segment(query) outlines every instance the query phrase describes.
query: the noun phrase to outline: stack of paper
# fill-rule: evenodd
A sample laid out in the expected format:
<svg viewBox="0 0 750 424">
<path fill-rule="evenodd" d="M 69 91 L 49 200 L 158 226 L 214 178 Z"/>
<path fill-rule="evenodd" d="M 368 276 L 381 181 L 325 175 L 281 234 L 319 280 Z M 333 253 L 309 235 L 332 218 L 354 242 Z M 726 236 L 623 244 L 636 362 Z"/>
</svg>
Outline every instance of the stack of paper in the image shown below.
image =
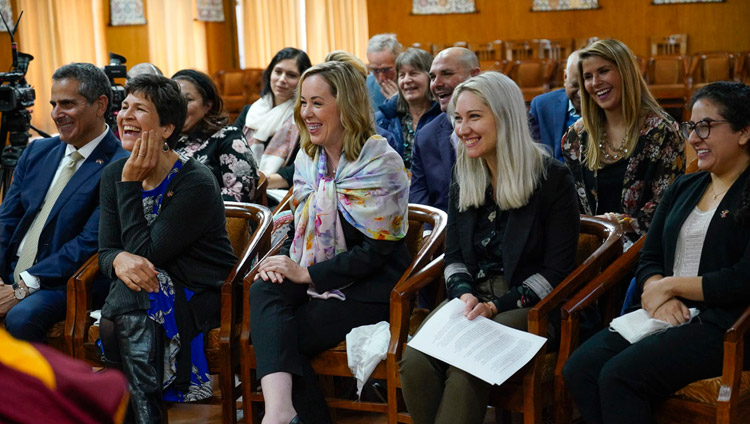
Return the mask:
<svg viewBox="0 0 750 424">
<path fill-rule="evenodd" d="M 459 299 L 454 299 L 445 305 L 428 320 L 413 339 L 409 342 L 409 346 L 467 372 L 491 384 L 502 384 L 533 358 L 546 341 L 545 338 L 505 326 L 480 316 L 470 321 L 463 315 L 465 303 Z"/>
</svg>

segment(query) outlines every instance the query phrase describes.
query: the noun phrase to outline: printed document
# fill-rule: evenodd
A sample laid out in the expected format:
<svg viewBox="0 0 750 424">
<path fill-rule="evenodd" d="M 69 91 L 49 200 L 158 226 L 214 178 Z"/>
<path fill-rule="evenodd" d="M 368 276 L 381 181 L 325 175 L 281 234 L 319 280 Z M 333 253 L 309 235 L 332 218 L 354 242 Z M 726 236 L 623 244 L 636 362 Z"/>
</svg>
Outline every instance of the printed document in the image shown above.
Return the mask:
<svg viewBox="0 0 750 424">
<path fill-rule="evenodd" d="M 409 346 L 465 371 L 491 384 L 500 385 L 509 378 L 532 359 L 545 343 L 547 339 L 527 332 L 514 329 L 500 324 L 481 316 L 470 321 L 463 314 L 465 303 L 459 299 L 454 299 L 446 304 L 425 323 L 415 337 L 409 342 Z"/>
</svg>

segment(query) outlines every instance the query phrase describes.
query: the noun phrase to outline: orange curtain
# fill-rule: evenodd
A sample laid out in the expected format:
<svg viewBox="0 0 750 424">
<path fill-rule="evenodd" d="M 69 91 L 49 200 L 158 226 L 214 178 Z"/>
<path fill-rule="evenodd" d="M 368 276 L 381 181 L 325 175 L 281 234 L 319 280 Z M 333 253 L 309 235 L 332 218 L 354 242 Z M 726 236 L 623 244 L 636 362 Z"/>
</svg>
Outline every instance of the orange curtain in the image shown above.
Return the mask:
<svg viewBox="0 0 750 424">
<path fill-rule="evenodd" d="M 150 62 L 154 64 L 164 72 L 165 76 L 169 77 L 179 70 L 188 68 L 208 72 L 206 40 L 206 23 L 194 19 L 195 10 L 193 1 L 171 1 L 160 0 L 156 1 L 149 1 L 146 6 L 150 51 Z"/>
<path fill-rule="evenodd" d="M 367 63 L 366 56 L 366 50 L 369 37 L 367 11 L 367 0 L 305 0 L 307 47 L 307 52 L 313 64 L 321 62 L 330 51 L 341 49 L 353 54 Z"/>
<path fill-rule="evenodd" d="M 243 21 L 244 25 L 243 34 L 238 35 L 244 37 L 245 68 L 265 68 L 277 51 L 285 47 L 303 48 L 302 25 L 300 18 L 300 0 L 241 0 L 243 8 Z"/>
<path fill-rule="evenodd" d="M 58 67 L 71 62 L 89 62 L 101 67 L 107 63 L 107 55 L 104 34 L 104 19 L 102 15 L 101 0 L 17 0 L 17 7 L 14 11 L 16 18 L 22 9 L 24 14 L 17 33 L 20 51 L 33 55 L 34 59 L 29 66 L 26 80 L 35 88 L 36 98 L 32 113 L 32 125 L 50 133 L 56 132 L 56 128 L 50 117 L 49 99 L 52 85 L 51 76 Z"/>
</svg>

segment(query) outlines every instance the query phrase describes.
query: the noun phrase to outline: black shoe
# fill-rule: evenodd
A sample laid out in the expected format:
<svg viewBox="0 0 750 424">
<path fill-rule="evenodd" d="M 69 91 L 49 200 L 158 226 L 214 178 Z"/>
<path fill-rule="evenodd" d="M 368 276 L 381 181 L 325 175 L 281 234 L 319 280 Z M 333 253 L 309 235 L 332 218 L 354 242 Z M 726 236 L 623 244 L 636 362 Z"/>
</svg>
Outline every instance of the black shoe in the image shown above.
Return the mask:
<svg viewBox="0 0 750 424">
<path fill-rule="evenodd" d="M 303 424 L 303 423 L 299 417 L 299 415 L 297 415 L 291 420 L 289 424 Z"/>
</svg>

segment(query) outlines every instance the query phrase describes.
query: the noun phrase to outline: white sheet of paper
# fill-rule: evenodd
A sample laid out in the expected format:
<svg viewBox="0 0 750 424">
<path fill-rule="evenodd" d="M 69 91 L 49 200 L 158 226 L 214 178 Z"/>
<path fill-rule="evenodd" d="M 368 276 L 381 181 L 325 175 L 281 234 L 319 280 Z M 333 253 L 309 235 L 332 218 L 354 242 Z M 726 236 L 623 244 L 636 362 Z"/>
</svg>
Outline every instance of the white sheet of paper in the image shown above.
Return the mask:
<svg viewBox="0 0 750 424">
<path fill-rule="evenodd" d="M 500 385 L 532 359 L 546 341 L 546 338 L 508 327 L 481 316 L 470 321 L 463 314 L 465 303 L 459 299 L 454 299 L 445 305 L 426 322 L 414 338 L 409 342 L 409 346 L 465 371 L 491 384 Z"/>
</svg>

